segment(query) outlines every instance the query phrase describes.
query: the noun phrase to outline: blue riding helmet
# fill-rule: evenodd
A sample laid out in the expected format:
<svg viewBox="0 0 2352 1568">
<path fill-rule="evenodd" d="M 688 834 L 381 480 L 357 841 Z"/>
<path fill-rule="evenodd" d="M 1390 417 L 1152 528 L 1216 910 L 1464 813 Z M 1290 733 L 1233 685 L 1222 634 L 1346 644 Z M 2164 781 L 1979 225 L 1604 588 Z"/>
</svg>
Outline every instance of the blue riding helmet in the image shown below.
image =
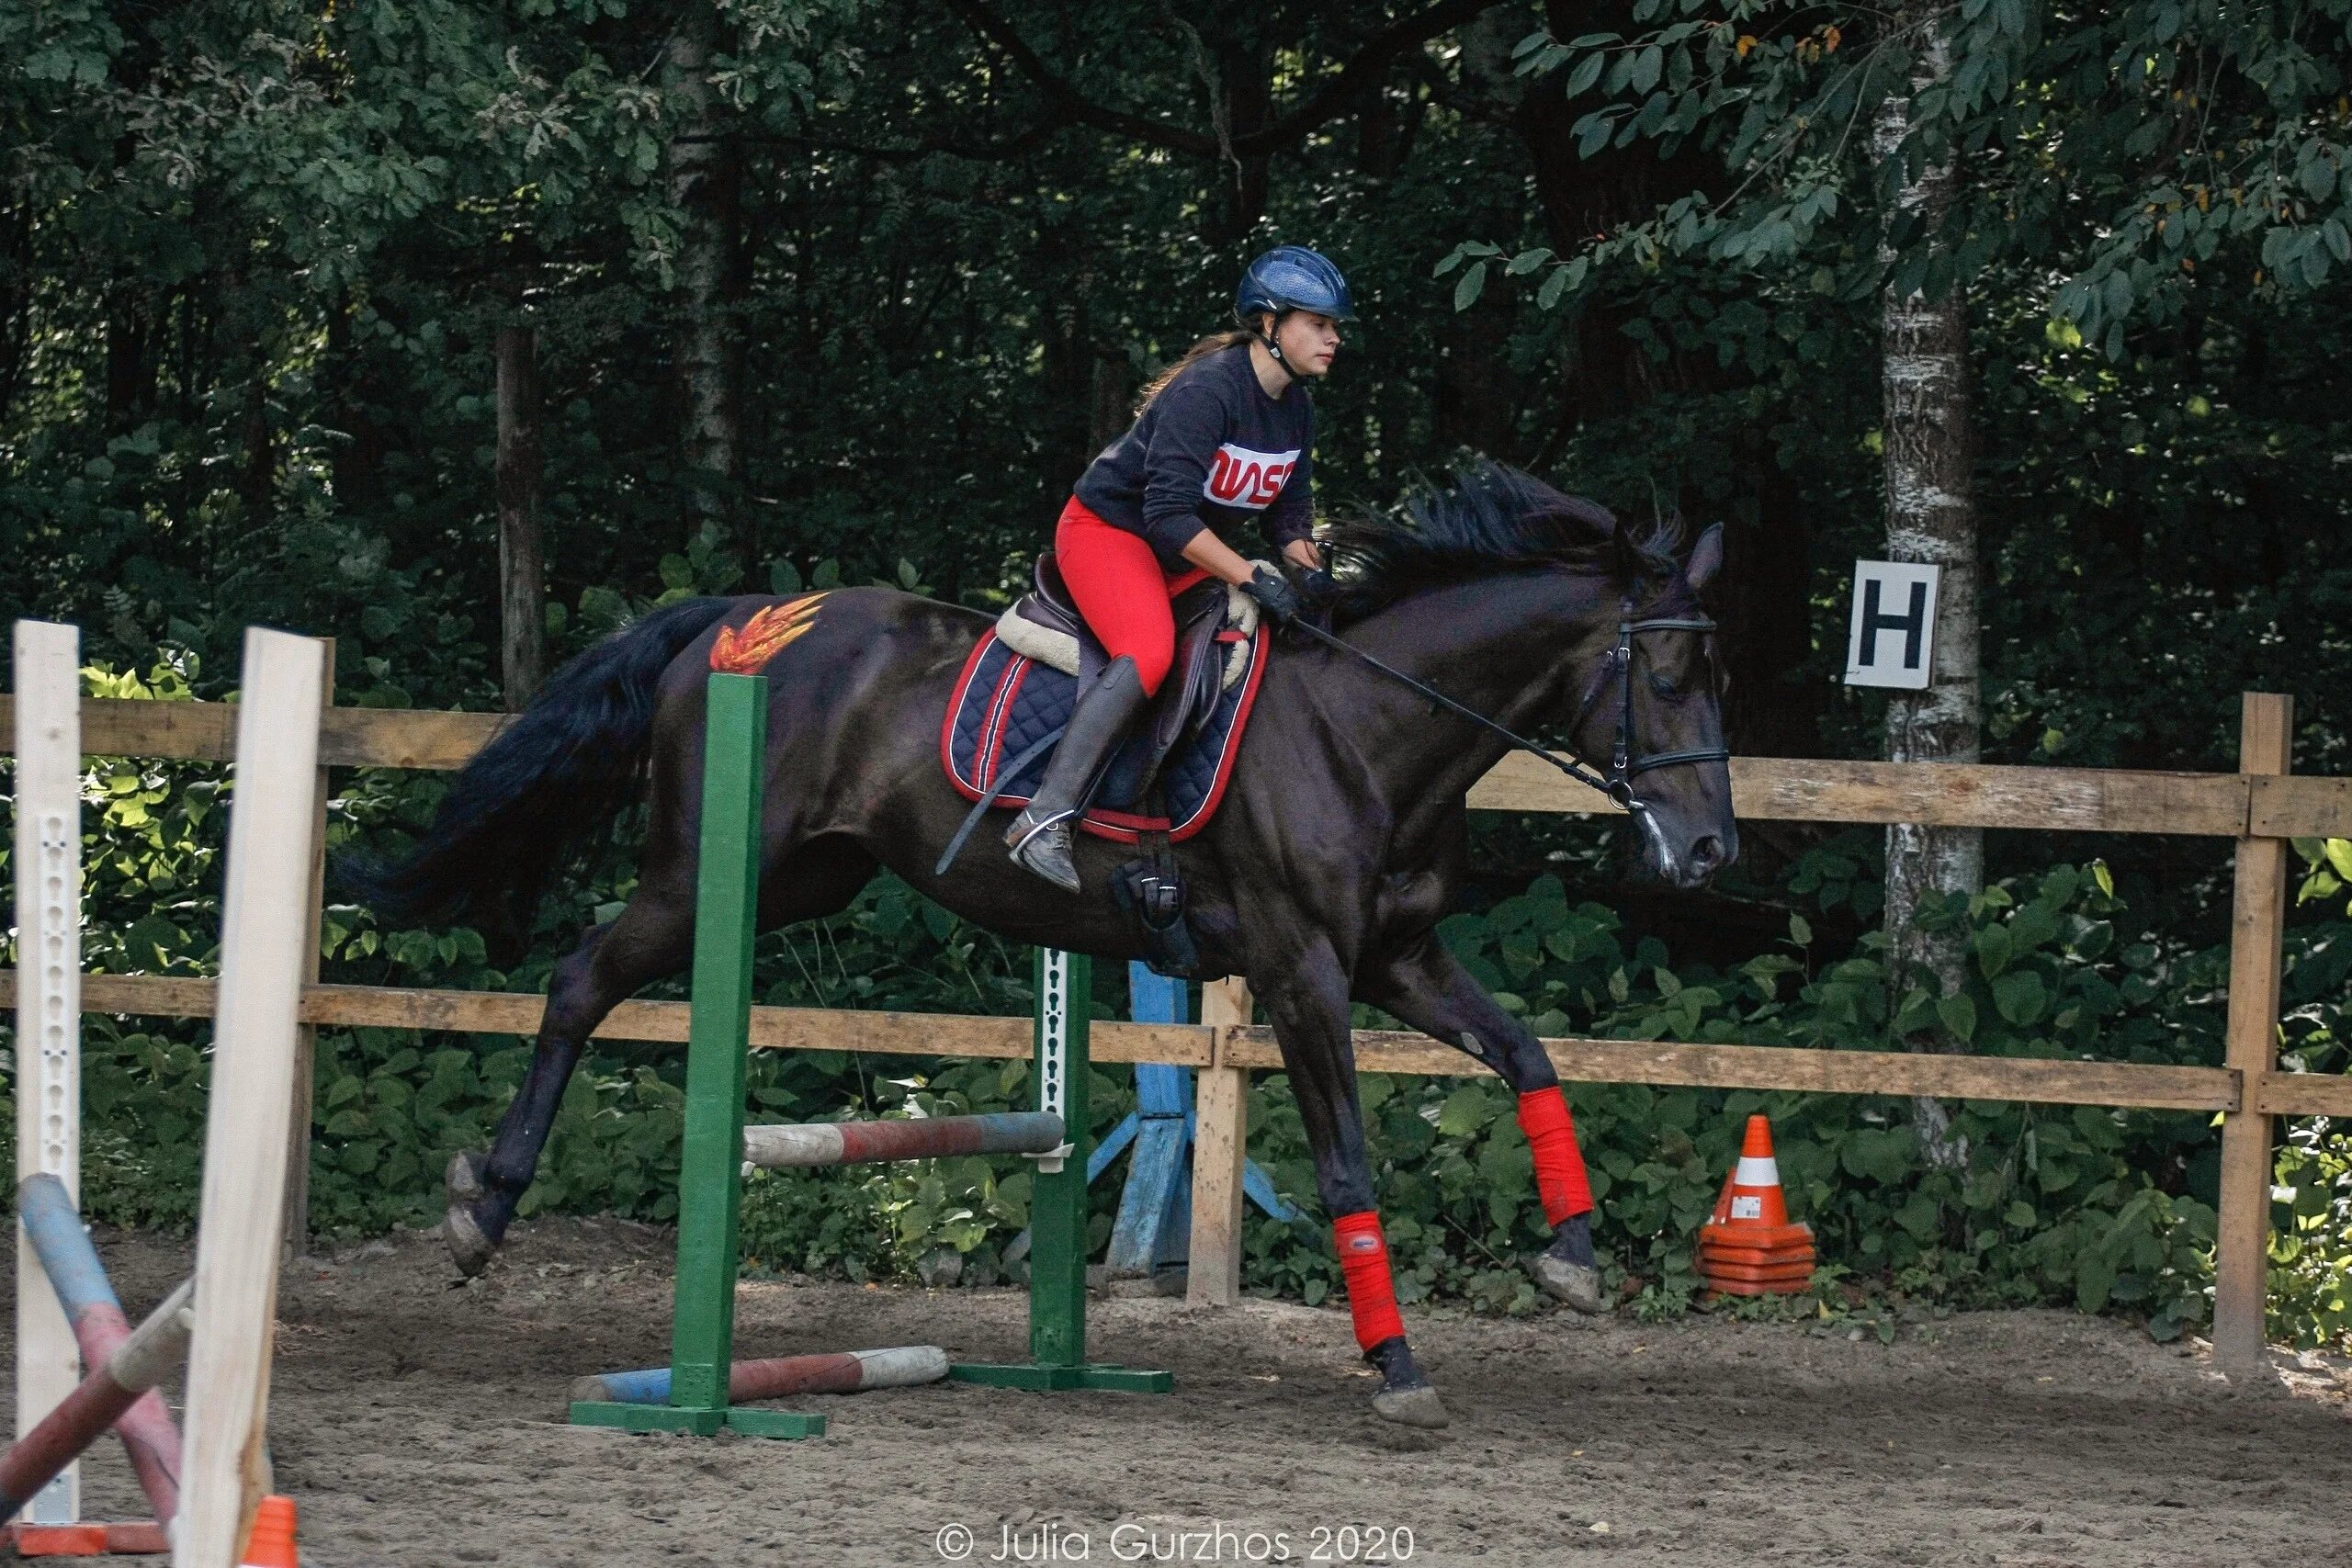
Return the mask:
<svg viewBox="0 0 2352 1568">
<path fill-rule="evenodd" d="M 1250 263 L 1236 294 L 1236 314 L 1246 319 L 1258 312 L 1304 310 L 1344 321 L 1356 320 L 1350 288 L 1338 267 L 1324 255 L 1307 247 L 1284 245 L 1268 251 Z"/>
</svg>

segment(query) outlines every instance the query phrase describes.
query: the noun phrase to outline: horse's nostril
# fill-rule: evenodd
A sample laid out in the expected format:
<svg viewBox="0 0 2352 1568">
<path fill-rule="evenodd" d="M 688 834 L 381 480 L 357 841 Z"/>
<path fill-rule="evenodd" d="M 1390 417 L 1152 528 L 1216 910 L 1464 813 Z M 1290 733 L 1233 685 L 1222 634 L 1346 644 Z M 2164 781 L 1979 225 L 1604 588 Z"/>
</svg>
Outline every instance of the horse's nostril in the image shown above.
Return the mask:
<svg viewBox="0 0 2352 1568">
<path fill-rule="evenodd" d="M 1692 849 L 1691 859 L 1694 869 L 1702 871 L 1713 869 L 1724 861 L 1722 842 L 1715 835 L 1707 835 L 1697 840 Z"/>
</svg>

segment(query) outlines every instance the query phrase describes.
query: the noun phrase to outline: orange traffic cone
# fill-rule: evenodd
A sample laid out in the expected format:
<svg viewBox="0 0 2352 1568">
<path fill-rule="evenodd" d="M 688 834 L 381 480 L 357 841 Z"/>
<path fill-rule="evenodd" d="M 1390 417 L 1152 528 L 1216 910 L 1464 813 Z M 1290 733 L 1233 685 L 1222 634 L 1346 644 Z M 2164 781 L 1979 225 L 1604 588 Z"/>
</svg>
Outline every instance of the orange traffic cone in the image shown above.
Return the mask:
<svg viewBox="0 0 2352 1568">
<path fill-rule="evenodd" d="M 1754 1295 L 1801 1292 L 1809 1287 L 1816 1258 L 1810 1226 L 1790 1222 L 1777 1168 L 1768 1118 L 1758 1113 L 1748 1120 L 1740 1160 L 1726 1179 L 1712 1217 L 1702 1228 L 1698 1269 L 1712 1295 Z"/>
<path fill-rule="evenodd" d="M 240 1568 L 300 1568 L 297 1540 L 298 1507 L 290 1496 L 273 1495 L 262 1498 L 249 1543 L 240 1561 Z"/>
</svg>

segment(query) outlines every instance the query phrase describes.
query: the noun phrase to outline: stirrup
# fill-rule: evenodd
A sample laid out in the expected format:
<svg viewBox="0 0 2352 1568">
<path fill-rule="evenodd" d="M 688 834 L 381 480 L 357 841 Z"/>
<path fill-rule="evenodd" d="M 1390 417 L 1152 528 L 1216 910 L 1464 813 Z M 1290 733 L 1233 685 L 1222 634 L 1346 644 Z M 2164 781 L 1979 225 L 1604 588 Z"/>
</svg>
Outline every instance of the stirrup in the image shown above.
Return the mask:
<svg viewBox="0 0 2352 1568">
<path fill-rule="evenodd" d="M 1030 808 L 1024 807 L 1009 827 L 1003 839 L 1010 850 L 1017 856 L 1037 836 L 1057 826 L 1068 824 L 1080 814 L 1076 811 L 1063 812 L 1034 822 L 1024 829 L 1023 824 L 1030 817 Z"/>
<path fill-rule="evenodd" d="M 1077 812 L 1059 814 L 1021 831 L 1019 818 L 1005 836 L 1012 859 L 1023 869 L 1067 892 L 1077 894 L 1083 890 L 1076 871 L 1069 827 Z M 1059 864 L 1040 863 L 1050 860 Z"/>
</svg>

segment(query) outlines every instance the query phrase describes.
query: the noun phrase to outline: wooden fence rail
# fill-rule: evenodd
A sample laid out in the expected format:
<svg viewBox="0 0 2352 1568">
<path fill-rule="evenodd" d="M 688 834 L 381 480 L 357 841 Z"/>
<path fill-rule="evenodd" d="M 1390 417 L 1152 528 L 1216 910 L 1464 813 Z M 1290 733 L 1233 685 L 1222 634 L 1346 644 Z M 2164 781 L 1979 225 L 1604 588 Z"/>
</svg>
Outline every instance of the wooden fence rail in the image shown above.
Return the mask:
<svg viewBox="0 0 2352 1568">
<path fill-rule="evenodd" d="M 1747 818 L 2239 837 L 2341 836 L 2352 821 L 2352 779 L 1959 764 L 1928 764 L 1742 757 L 1731 761 L 1736 813 Z M 334 707 L 322 714 L 322 764 L 445 771 L 460 768 L 513 720 L 508 715 Z M 89 754 L 162 760 L 227 761 L 236 705 L 89 698 L 83 705 L 84 743 Z M 1513 752 L 1473 788 L 1468 803 L 1476 809 L 1582 814 L 1619 809 L 1529 756 Z M 13 698 L 0 694 L 0 733 L 13 729 Z"/>
<path fill-rule="evenodd" d="M 2296 777 L 2287 770 L 2292 704 L 2281 695 L 2245 695 L 2241 772 L 2234 774 L 1741 758 L 1731 762 L 1736 814 L 1748 818 L 2198 835 L 2236 841 L 2229 1059 L 2223 1067 L 1601 1040 L 1545 1042 L 1566 1080 L 2108 1105 L 2220 1113 L 2226 1118 L 2214 1340 L 2217 1360 L 2235 1373 L 2261 1365 L 2273 1117 L 2352 1114 L 2352 1077 L 2278 1070 L 2278 983 L 2288 876 L 2284 839 L 2352 835 L 2352 779 Z M 1193 1258 L 1195 1282 L 1235 1278 L 1241 1191 L 1232 1171 L 1242 1139 L 1240 1081 L 1248 1070 L 1281 1065 L 1271 1031 L 1246 1023 L 1246 1003 L 1228 999 L 1201 1026 L 1102 1023 L 1093 1036 L 1099 1060 L 1182 1064 L 1204 1070 L 1201 1140 L 1233 1157 L 1196 1161 L 1195 1239 L 1216 1237 L 1219 1257 Z M 755 1009 L 754 1047 L 1013 1058 L 1030 1052 L 1028 1021 L 831 1010 Z M 443 770 L 460 768 L 512 720 L 503 715 L 327 707 L 322 714 L 321 764 Z M 312 984 L 302 994 L 306 1024 L 533 1035 L 543 996 Z M 225 761 L 233 749 L 234 705 L 85 699 L 81 717 L 86 755 Z M 1578 813 L 1616 809 L 1528 757 L 1512 754 L 1470 791 L 1474 809 Z M 210 980 L 91 975 L 83 981 L 84 1011 L 175 1017 L 211 1016 Z M 1358 1031 L 1357 1062 L 1366 1071 L 1471 1075 L 1485 1069 L 1418 1034 Z M 683 1043 L 690 1004 L 631 1000 L 596 1032 L 603 1039 Z M 13 1005 L 17 976 L 0 970 L 0 1005 Z M 13 698 L 0 696 L 0 734 L 13 733 Z M 1195 1299 L 1230 1301 L 1232 1291 L 1211 1289 Z"/>
<path fill-rule="evenodd" d="M 2105 1062 L 2077 1058 L 1996 1057 L 1564 1037 L 1544 1041 L 1564 1080 L 2091 1105 L 2229 1113 L 2248 1108 L 2239 1069 Z M 752 1043 L 755 1049 L 852 1051 L 870 1054 L 1023 1059 L 1034 1050 L 1028 1019 L 974 1015 L 910 1014 L 881 1010 L 759 1007 L 752 1009 Z M 305 1024 L 532 1037 L 547 999 L 542 994 L 312 984 L 305 988 L 300 1017 Z M 1268 1070 L 1283 1066 L 1272 1030 L 1263 1026 L 1103 1022 L 1094 1024 L 1092 1054 L 1098 1061 Z M 90 975 L 83 982 L 85 1012 L 204 1019 L 214 1015 L 213 981 L 205 978 Z M 1477 1077 L 1488 1071 L 1464 1054 L 1412 1032 L 1357 1031 L 1356 1065 L 1365 1072 Z M 2269 1115 L 2352 1115 L 2352 1077 L 2272 1071 L 2254 1075 L 2253 1108 Z M 607 1042 L 683 1043 L 688 1039 L 689 1002 L 633 1000 L 619 1005 L 593 1036 Z M 0 968 L 0 1010 L 16 1005 L 17 975 Z"/>
</svg>

